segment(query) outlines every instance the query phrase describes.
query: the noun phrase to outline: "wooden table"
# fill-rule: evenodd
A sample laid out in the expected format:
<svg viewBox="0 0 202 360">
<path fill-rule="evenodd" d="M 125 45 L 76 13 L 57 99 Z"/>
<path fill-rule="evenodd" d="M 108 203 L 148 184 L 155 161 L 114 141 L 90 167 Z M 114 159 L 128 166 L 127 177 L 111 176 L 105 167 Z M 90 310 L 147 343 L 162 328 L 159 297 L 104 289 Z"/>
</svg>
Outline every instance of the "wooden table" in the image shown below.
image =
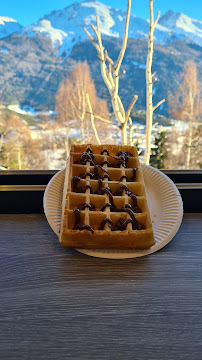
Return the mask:
<svg viewBox="0 0 202 360">
<path fill-rule="evenodd" d="M 43 215 L 0 215 L 0 260 L 1 264 L 0 285 L 0 359 L 97 359 L 169 360 L 177 359 L 198 360 L 202 358 L 202 214 L 186 214 L 180 229 L 174 239 L 163 250 L 144 258 L 124 260 L 108 260 L 89 257 L 72 250 L 63 249 L 47 223 Z"/>
</svg>

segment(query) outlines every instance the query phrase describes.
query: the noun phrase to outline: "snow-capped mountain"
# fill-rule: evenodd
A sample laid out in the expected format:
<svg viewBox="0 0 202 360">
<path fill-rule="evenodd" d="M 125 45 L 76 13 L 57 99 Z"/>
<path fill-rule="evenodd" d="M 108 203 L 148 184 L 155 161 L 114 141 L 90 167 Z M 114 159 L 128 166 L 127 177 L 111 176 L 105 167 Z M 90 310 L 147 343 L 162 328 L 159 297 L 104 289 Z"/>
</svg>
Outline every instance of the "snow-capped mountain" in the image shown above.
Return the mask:
<svg viewBox="0 0 202 360">
<path fill-rule="evenodd" d="M 22 31 L 23 27 L 23 26 L 19 24 L 16 20 L 6 16 L 0 16 L 0 38 L 3 38 L 13 33 L 19 33 Z"/>
<path fill-rule="evenodd" d="M 58 49 L 58 56 L 62 55 L 67 57 L 71 51 L 72 47 L 79 41 L 84 41 L 87 37 L 83 29 L 85 26 L 93 36 L 94 34 L 90 26 L 91 23 L 96 25 L 96 15 L 99 16 L 101 32 L 103 38 L 110 37 L 117 38 L 123 36 L 126 12 L 118 9 L 107 6 L 97 1 L 87 0 L 82 2 L 73 4 L 62 10 L 54 11 L 44 17 L 37 22 L 23 29 L 27 36 L 32 36 L 39 34 L 51 39 L 53 47 Z M 177 14 L 169 11 L 161 18 L 155 30 L 155 43 L 167 44 L 174 38 L 179 38 L 194 42 L 202 47 L 202 22 L 194 20 L 183 14 Z M 136 16 L 131 14 L 130 20 L 129 33 L 129 38 L 138 38 L 143 39 L 147 38 L 149 29 L 149 22 Z"/>
<path fill-rule="evenodd" d="M 161 25 L 172 31 L 174 34 L 178 35 L 182 35 L 188 40 L 192 40 L 192 41 L 200 46 L 202 46 L 202 22 L 191 18 L 181 13 L 175 13 L 171 10 L 170 9 L 167 13 L 160 18 L 159 23 Z"/>
<path fill-rule="evenodd" d="M 87 37 L 83 29 L 85 26 L 93 36 L 94 34 L 90 26 L 91 23 L 96 25 L 96 15 L 99 16 L 101 32 L 103 38 L 109 37 L 118 38 L 123 36 L 126 12 L 116 8 L 105 5 L 100 2 L 92 0 L 86 0 L 84 1 L 75 3 L 61 10 L 56 10 L 45 16 L 37 22 L 30 25 L 24 28 L 15 20 L 8 17 L 0 17 L 0 38 L 3 38 L 15 32 L 24 35 L 31 37 L 38 35 L 50 39 L 52 43 L 53 48 L 58 50 L 57 55 L 67 57 L 70 53 L 73 46 L 79 41 L 84 41 Z M 179 38 L 188 42 L 193 42 L 202 47 L 202 22 L 190 18 L 184 14 L 176 13 L 170 10 L 164 15 L 160 19 L 155 30 L 155 42 L 164 45 L 168 44 L 175 38 Z M 131 13 L 129 31 L 129 37 L 134 38 L 147 39 L 149 28 L 149 22 L 136 16 Z"/>
<path fill-rule="evenodd" d="M 51 39 L 54 48 L 59 47 L 58 55 L 65 54 L 67 57 L 75 43 L 86 39 L 87 37 L 83 29 L 85 27 L 90 31 L 92 30 L 90 26 L 92 22 L 95 26 L 96 20 L 96 15 L 99 15 L 101 30 L 103 36 L 118 37 L 123 33 L 124 25 L 124 19 L 125 13 L 120 10 L 116 10 L 101 3 L 96 1 L 84 1 L 80 3 L 75 3 L 62 10 L 54 11 L 49 14 L 44 16 L 44 18 L 33 24 L 24 30 L 29 37 L 39 33 Z"/>
<path fill-rule="evenodd" d="M 100 75 L 100 66 L 95 49 L 92 45 L 84 31 L 85 26 L 93 36 L 93 31 L 90 24 L 96 24 L 96 14 L 99 16 L 103 42 L 111 58 L 116 61 L 121 48 L 121 41 L 119 37 L 123 37 L 126 12 L 105 5 L 100 2 L 91 0 L 87 0 L 70 5 L 62 10 L 53 11 L 36 22 L 24 28 L 14 20 L 7 17 L 0 17 L 0 80 L 1 86 L 0 103 L 5 104 L 18 103 L 32 106 L 35 110 L 54 109 L 55 95 L 64 76 L 68 75 L 75 64 L 79 61 L 86 61 L 90 66 L 92 77 L 95 82 L 96 88 L 100 97 L 108 99 L 104 83 Z M 170 11 L 161 17 L 155 31 L 155 48 L 153 62 L 153 71 L 158 73 L 158 80 L 155 84 L 154 91 L 154 102 L 157 103 L 163 97 L 167 97 L 168 92 L 175 92 L 179 84 L 180 75 L 183 71 L 185 62 L 193 60 L 200 70 L 202 65 L 201 54 L 202 39 L 201 35 L 202 27 L 202 22 L 192 19 L 185 15 Z M 149 28 L 149 22 L 131 14 L 130 21 L 128 46 L 123 60 L 122 67 L 127 72 L 120 80 L 120 94 L 126 103 L 131 103 L 131 94 L 136 93 L 138 97 L 137 107 L 140 109 L 145 107 L 145 71 L 147 52 L 147 40 Z M 162 114 L 167 115 L 167 101 L 159 110 Z"/>
<path fill-rule="evenodd" d="M 24 33 L 28 36 L 30 37 L 34 37 L 37 34 L 39 34 L 47 38 L 50 38 L 52 42 L 52 45 L 54 49 L 56 48 L 63 43 L 64 39 L 69 35 L 67 33 L 60 29 L 53 27 L 50 21 L 45 19 L 41 19 L 36 23 L 25 28 L 26 29 L 22 32 Z"/>
</svg>

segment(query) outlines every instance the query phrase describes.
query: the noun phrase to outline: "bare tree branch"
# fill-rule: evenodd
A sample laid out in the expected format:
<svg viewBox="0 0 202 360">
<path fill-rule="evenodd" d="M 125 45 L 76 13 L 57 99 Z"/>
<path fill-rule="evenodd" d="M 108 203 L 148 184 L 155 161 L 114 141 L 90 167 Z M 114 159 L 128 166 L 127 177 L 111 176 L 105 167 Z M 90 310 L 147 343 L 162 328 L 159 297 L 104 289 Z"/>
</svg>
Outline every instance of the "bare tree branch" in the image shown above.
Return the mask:
<svg viewBox="0 0 202 360">
<path fill-rule="evenodd" d="M 94 118 L 95 118 L 103 122 L 104 122 L 111 124 L 115 124 L 113 122 L 98 115 L 94 114 Z M 90 112 L 86 112 L 88 114 L 92 114 Z"/>
<path fill-rule="evenodd" d="M 91 102 L 90 104 L 90 99 L 88 93 L 86 93 L 86 97 L 88 106 L 89 108 L 91 120 L 92 127 L 95 135 L 95 137 L 97 141 L 98 145 L 102 145 L 101 144 L 97 131 L 94 120 L 94 115 L 92 109 Z"/>
<path fill-rule="evenodd" d="M 92 43 L 98 52 L 99 52 L 99 47 L 95 41 L 86 28 L 84 28 L 84 31 L 87 35 L 89 39 Z"/>
<path fill-rule="evenodd" d="M 151 147 L 151 136 L 153 117 L 153 111 L 161 104 L 166 100 L 164 99 L 156 105 L 153 108 L 153 98 L 152 100 L 153 93 L 152 89 L 153 83 L 158 80 L 156 79 L 158 78 L 154 77 L 156 75 L 155 71 L 152 75 L 152 69 L 153 51 L 154 31 L 155 27 L 157 24 L 160 14 L 160 12 L 158 12 L 155 22 L 153 20 L 153 0 L 149 0 L 149 6 L 150 20 L 148 40 L 148 48 L 146 68 L 146 144 L 144 158 L 144 162 L 149 166 Z"/>
<path fill-rule="evenodd" d="M 125 24 L 125 29 L 121 48 L 115 67 L 113 60 L 109 56 L 107 52 L 104 48 L 102 44 L 101 34 L 99 20 L 98 15 L 96 18 L 97 30 L 94 25 L 90 25 L 95 34 L 97 39 L 97 44 L 95 41 L 86 29 L 84 29 L 87 35 L 95 47 L 97 51 L 100 62 L 102 76 L 105 83 L 109 91 L 111 97 L 112 105 L 113 109 L 121 130 L 121 139 L 123 144 L 127 145 L 127 132 L 126 134 L 127 126 L 127 122 L 130 115 L 130 112 L 137 99 L 135 96 L 129 108 L 126 113 L 120 97 L 118 94 L 119 86 L 119 77 L 126 72 L 124 71 L 119 73 L 120 68 L 125 52 L 127 44 L 128 36 L 129 21 L 131 8 L 131 0 L 127 0 L 127 10 Z"/>
<path fill-rule="evenodd" d="M 131 103 L 128 108 L 128 109 L 126 113 L 126 121 L 128 121 L 131 111 L 134 105 L 138 99 L 138 97 L 139 96 L 135 95 Z"/>
<path fill-rule="evenodd" d="M 100 56 L 101 70 L 103 79 L 105 83 L 109 90 L 113 89 L 112 88 L 112 85 L 108 77 L 107 78 L 106 67 L 105 60 L 104 49 L 102 44 L 101 35 L 100 31 L 99 20 L 98 16 L 96 16 L 97 30 L 97 34 L 98 48 L 98 52 Z"/>
<path fill-rule="evenodd" d="M 117 75 L 117 77 L 119 77 L 126 73 L 126 71 L 124 69 L 122 72 Z"/>
<path fill-rule="evenodd" d="M 129 120 L 129 144 L 132 145 L 132 140 L 133 126 L 132 127 L 133 123 L 132 125 L 132 120 L 129 116 L 128 122 Z"/>
<path fill-rule="evenodd" d="M 155 111 L 157 107 L 158 107 L 163 103 L 165 102 L 165 99 L 162 99 L 162 100 L 158 102 L 154 107 L 153 105 L 153 113 Z"/>
<path fill-rule="evenodd" d="M 192 143 L 199 139 L 199 135 L 198 135 L 192 139 L 191 142 Z"/>
<path fill-rule="evenodd" d="M 125 117 L 125 110 L 122 102 L 119 96 L 118 96 L 117 100 L 118 100 L 119 111 L 121 112 L 123 120 Z"/>
<path fill-rule="evenodd" d="M 131 5 L 131 0 L 128 0 L 127 12 L 126 16 L 125 27 L 123 41 L 121 50 L 118 58 L 117 63 L 115 68 L 118 73 L 119 70 L 121 65 L 125 52 L 127 44 L 128 36 L 129 21 L 130 17 Z"/>
<path fill-rule="evenodd" d="M 153 77 L 152 84 L 158 80 L 158 78 L 156 76 L 154 79 Z"/>
<path fill-rule="evenodd" d="M 114 64 L 113 60 L 109 57 L 107 50 L 105 50 L 105 57 L 108 62 L 113 66 Z"/>
<path fill-rule="evenodd" d="M 154 27 L 155 28 L 159 19 L 160 15 L 160 11 L 159 10 L 155 21 L 153 25 Z"/>
<path fill-rule="evenodd" d="M 91 23 L 91 27 L 95 33 L 98 38 L 98 33 L 94 25 L 92 24 Z"/>
<path fill-rule="evenodd" d="M 100 35 L 98 35 L 101 41 L 101 34 L 100 30 L 99 19 L 98 15 L 96 15 L 96 21 L 97 29 L 97 33 Z"/>
<path fill-rule="evenodd" d="M 112 87 L 114 86 L 114 81 L 112 75 L 112 66 L 110 62 L 108 65 L 108 77 L 111 83 Z"/>
<path fill-rule="evenodd" d="M 114 124 L 112 121 L 105 119 L 98 115 L 94 115 L 95 118 L 103 122 L 109 123 L 110 124 Z"/>
</svg>

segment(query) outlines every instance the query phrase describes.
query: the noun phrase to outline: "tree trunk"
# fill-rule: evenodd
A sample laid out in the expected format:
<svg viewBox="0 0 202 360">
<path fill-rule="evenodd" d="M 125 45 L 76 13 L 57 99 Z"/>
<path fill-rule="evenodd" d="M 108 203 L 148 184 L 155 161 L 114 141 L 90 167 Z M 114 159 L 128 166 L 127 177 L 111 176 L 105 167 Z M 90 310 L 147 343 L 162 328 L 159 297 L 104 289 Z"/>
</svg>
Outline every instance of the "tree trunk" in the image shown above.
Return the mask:
<svg viewBox="0 0 202 360">
<path fill-rule="evenodd" d="M 120 130 L 121 128 L 121 144 L 123 145 L 127 145 L 127 122 L 125 122 L 125 123 L 121 125 Z"/>
<path fill-rule="evenodd" d="M 190 121 L 189 126 L 189 133 L 188 148 L 187 154 L 186 165 L 186 169 L 189 169 L 190 167 L 191 150 L 192 142 L 193 130 L 193 126 L 192 121 Z"/>
<path fill-rule="evenodd" d="M 70 138 L 67 136 L 65 139 L 65 144 L 64 142 L 65 146 L 65 149 L 67 157 L 68 158 L 69 157 L 70 147 Z"/>
<path fill-rule="evenodd" d="M 10 153 L 8 153 L 6 155 L 7 159 L 7 163 L 8 165 L 6 167 L 8 171 L 10 168 L 9 164 L 10 162 Z"/>
<path fill-rule="evenodd" d="M 186 168 L 189 169 L 190 167 L 191 149 L 192 143 L 193 131 L 193 127 L 194 109 L 194 99 L 192 90 L 189 91 L 190 110 L 189 127 L 189 133 L 188 148 L 187 155 Z"/>
<path fill-rule="evenodd" d="M 125 120 L 125 114 L 123 114 L 122 110 L 121 112 L 122 108 L 120 107 L 120 103 L 118 99 L 118 95 L 113 92 L 111 95 L 112 102 L 112 106 L 114 111 L 114 113 L 118 122 L 120 123 L 118 124 L 123 124 Z"/>
<path fill-rule="evenodd" d="M 132 141 L 133 142 L 132 140 L 133 128 L 132 120 L 129 116 L 129 145 L 133 146 L 132 145 Z"/>
<path fill-rule="evenodd" d="M 145 155 L 144 160 L 145 164 L 149 165 L 151 148 L 151 140 L 152 124 L 153 120 L 152 101 L 152 96 L 150 92 L 150 85 L 149 88 L 147 96 L 147 104 L 146 123 L 146 140 Z"/>
<path fill-rule="evenodd" d="M 117 60 L 115 65 L 113 60 L 109 56 L 106 49 L 104 48 L 102 43 L 101 34 L 98 14 L 96 17 L 97 30 L 93 24 L 90 24 L 95 34 L 96 41 L 92 36 L 85 27 L 84 30 L 90 40 L 93 44 L 97 51 L 99 60 L 100 60 L 102 78 L 103 78 L 105 84 L 109 91 L 111 97 L 112 105 L 113 110 L 121 132 L 121 142 L 123 145 L 127 145 L 127 130 L 126 132 L 127 122 L 129 117 L 132 109 L 137 99 L 137 96 L 134 96 L 133 100 L 130 105 L 127 111 L 125 111 L 123 104 L 119 95 L 118 96 L 119 84 L 119 79 L 121 75 L 125 73 L 125 71 L 120 72 L 121 65 L 125 52 L 127 44 L 128 36 L 129 23 L 131 7 L 131 0 L 127 0 L 127 10 L 125 24 L 123 39 L 121 49 Z"/>
<path fill-rule="evenodd" d="M 17 155 L 18 165 L 18 169 L 21 170 L 22 169 L 21 154 L 21 146 L 19 142 L 17 144 Z"/>
<path fill-rule="evenodd" d="M 2 149 L 4 140 L 4 136 L 3 132 L 0 136 L 0 152 Z"/>
<path fill-rule="evenodd" d="M 86 141 L 85 142 L 85 137 L 84 120 L 84 109 L 82 105 L 83 105 L 84 98 L 83 100 L 82 95 L 80 92 L 80 89 L 78 89 L 78 118 L 80 119 L 81 125 L 82 138 L 82 142 L 85 143 Z"/>
<path fill-rule="evenodd" d="M 93 111 L 92 108 L 90 101 L 89 95 L 90 94 L 86 93 L 86 97 L 89 109 L 91 120 L 92 127 L 95 135 L 95 137 L 97 141 L 98 145 L 101 145 L 101 142 L 99 138 L 95 124 Z M 89 139 L 88 140 L 89 142 Z"/>
<path fill-rule="evenodd" d="M 145 155 L 144 160 L 145 164 L 149 165 L 151 146 L 151 136 L 153 117 L 153 113 L 152 92 L 152 74 L 151 70 L 152 66 L 153 50 L 153 35 L 154 31 L 153 14 L 153 0 L 150 0 L 150 26 L 148 40 L 148 51 L 146 69 L 146 110 L 147 108 L 146 115 L 146 142 Z"/>
</svg>

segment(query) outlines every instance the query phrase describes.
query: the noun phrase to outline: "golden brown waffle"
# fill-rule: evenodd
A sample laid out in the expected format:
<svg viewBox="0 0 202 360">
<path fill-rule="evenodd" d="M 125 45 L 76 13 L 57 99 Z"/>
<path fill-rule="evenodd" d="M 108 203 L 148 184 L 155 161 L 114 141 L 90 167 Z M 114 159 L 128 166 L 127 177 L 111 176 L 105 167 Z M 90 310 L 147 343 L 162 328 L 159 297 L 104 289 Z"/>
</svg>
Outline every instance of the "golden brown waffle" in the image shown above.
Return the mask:
<svg viewBox="0 0 202 360">
<path fill-rule="evenodd" d="M 67 163 L 63 195 L 62 214 L 61 226 L 59 239 L 63 247 L 83 248 L 90 249 L 146 249 L 151 247 L 155 243 L 147 201 L 143 176 L 136 148 L 131 146 L 101 145 L 90 145 L 72 145 Z"/>
</svg>

